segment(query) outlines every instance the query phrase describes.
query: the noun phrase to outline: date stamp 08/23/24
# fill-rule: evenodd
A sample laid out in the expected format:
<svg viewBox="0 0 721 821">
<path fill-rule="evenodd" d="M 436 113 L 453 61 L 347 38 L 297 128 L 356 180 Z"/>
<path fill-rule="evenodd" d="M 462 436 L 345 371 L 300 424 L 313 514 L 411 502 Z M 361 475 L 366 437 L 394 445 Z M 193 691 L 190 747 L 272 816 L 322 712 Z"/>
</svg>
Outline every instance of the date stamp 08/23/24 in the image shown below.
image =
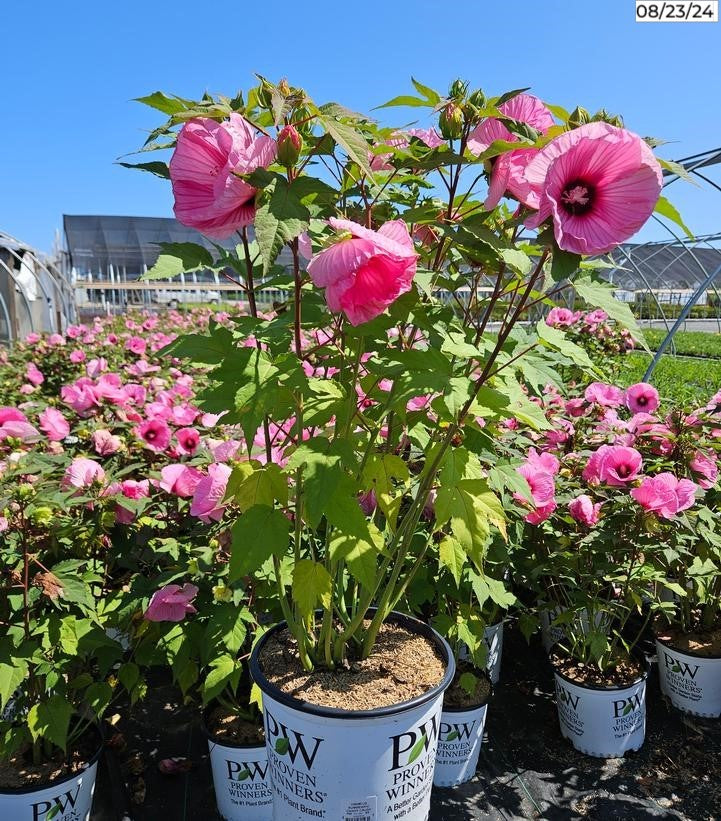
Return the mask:
<svg viewBox="0 0 721 821">
<path fill-rule="evenodd" d="M 636 0 L 635 4 L 636 12 L 636 22 L 648 22 L 652 23 L 665 22 L 675 23 L 684 22 L 719 22 L 719 0 Z"/>
</svg>

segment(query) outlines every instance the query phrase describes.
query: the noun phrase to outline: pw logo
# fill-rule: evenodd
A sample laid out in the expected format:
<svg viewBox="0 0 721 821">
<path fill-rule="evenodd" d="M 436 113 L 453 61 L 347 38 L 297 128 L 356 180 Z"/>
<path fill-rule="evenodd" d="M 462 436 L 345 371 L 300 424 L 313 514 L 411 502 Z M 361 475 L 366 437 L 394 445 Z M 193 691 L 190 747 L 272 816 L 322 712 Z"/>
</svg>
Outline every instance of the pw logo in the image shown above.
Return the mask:
<svg viewBox="0 0 721 821">
<path fill-rule="evenodd" d="M 254 761 L 240 762 L 225 759 L 228 771 L 228 779 L 232 781 L 244 781 L 248 779 L 253 782 L 257 779 L 262 782 L 266 777 L 268 762 L 258 762 Z"/>
<path fill-rule="evenodd" d="M 557 697 L 561 703 L 570 707 L 576 712 L 580 699 L 580 695 L 575 695 L 568 689 L 557 683 L 556 688 Z"/>
<path fill-rule="evenodd" d="M 32 804 L 32 809 L 33 813 L 32 817 L 33 821 L 44 821 L 48 816 L 65 821 L 80 821 L 78 814 L 72 811 L 76 804 L 82 785 L 78 784 L 74 791 L 69 791 L 59 796 L 55 796 L 49 801 L 43 801 Z"/>
<path fill-rule="evenodd" d="M 390 772 L 412 764 L 423 752 L 427 752 L 430 746 L 438 736 L 438 717 L 434 715 L 429 722 L 424 722 L 414 730 L 391 737 L 393 754 Z M 405 764 L 400 764 L 400 756 L 406 753 L 410 753 Z"/>
<path fill-rule="evenodd" d="M 641 708 L 641 694 L 639 693 L 626 698 L 613 701 L 614 714 L 614 718 L 630 715 L 633 711 Z"/>
<path fill-rule="evenodd" d="M 452 723 L 441 722 L 440 727 L 440 739 L 450 742 L 457 740 L 461 741 L 465 739 L 470 739 L 476 723 L 475 720 L 470 723 Z"/>
<path fill-rule="evenodd" d="M 680 675 L 685 678 L 687 676 L 694 680 L 699 669 L 699 665 L 692 666 L 687 663 L 683 662 L 674 658 L 666 652 L 664 652 L 664 659 L 666 668 L 672 672 Z"/>
<path fill-rule="evenodd" d="M 266 734 L 271 741 L 274 749 L 279 755 L 288 755 L 291 764 L 295 764 L 296 758 L 300 755 L 304 762 L 307 770 L 311 770 L 320 746 L 324 739 L 313 737 L 314 745 L 310 744 L 304 734 L 289 728 L 275 719 L 267 709 L 266 711 Z"/>
</svg>

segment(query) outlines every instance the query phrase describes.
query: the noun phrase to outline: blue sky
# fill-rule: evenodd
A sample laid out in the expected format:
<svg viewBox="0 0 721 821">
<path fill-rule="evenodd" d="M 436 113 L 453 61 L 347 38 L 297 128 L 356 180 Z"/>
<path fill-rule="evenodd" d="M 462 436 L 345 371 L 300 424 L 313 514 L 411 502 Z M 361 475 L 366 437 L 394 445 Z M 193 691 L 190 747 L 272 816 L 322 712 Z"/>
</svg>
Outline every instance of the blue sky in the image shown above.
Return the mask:
<svg viewBox="0 0 721 821">
<path fill-rule="evenodd" d="M 202 3 L 185 0 L 102 4 L 85 0 L 32 3 L 15 1 L 3 5 L 0 140 L 0 228 L 47 251 L 64 213 L 172 215 L 170 186 L 158 178 L 113 165 L 117 157 L 141 146 L 146 132 L 159 122 L 154 113 L 131 99 L 158 89 L 192 97 L 206 91 L 232 94 L 253 84 L 254 71 L 304 87 L 317 102 L 337 101 L 364 111 L 410 89 L 410 75 L 443 91 L 457 75 L 492 94 L 527 85 L 548 102 L 623 113 L 629 129 L 673 141 L 658 152 L 671 160 L 721 145 L 721 114 L 718 61 L 721 44 L 721 24 L 635 24 L 633 0 L 518 0 L 445 3 L 414 0 L 357 3 L 220 0 Z M 667 192 L 696 233 L 721 230 L 721 193 L 695 189 L 678 181 Z M 405 121 L 404 111 L 378 112 L 385 121 Z"/>
</svg>

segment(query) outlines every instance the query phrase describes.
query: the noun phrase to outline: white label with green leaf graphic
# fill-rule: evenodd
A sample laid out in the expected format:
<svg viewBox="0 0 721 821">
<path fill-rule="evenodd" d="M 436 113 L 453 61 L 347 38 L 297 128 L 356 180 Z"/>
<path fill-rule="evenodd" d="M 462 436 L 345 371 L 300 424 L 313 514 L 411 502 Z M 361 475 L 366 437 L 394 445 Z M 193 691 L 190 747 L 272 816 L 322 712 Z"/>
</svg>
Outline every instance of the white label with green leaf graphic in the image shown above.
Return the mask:
<svg viewBox="0 0 721 821">
<path fill-rule="evenodd" d="M 555 673 L 556 700 L 561 731 L 577 750 L 592 756 L 607 758 L 620 757 L 629 751 L 637 750 L 642 746 L 645 736 L 646 706 L 645 700 L 646 678 L 626 688 L 608 689 L 588 688 L 575 684 Z"/>
<path fill-rule="evenodd" d="M 661 690 L 671 701 L 675 708 L 691 714 L 704 717 L 721 717 L 721 658 L 710 658 L 686 654 L 657 641 L 657 650 Z"/>
<path fill-rule="evenodd" d="M 230 747 L 209 740 L 209 747 L 218 812 L 225 821 L 272 821 L 272 796 L 267 754 L 265 746 L 246 747 Z"/>
<path fill-rule="evenodd" d="M 459 785 L 471 779 L 475 773 L 481 748 L 487 709 L 487 705 L 466 711 L 444 711 L 441 718 L 440 733 L 434 779 L 434 785 L 441 787 L 450 787 Z"/>
<path fill-rule="evenodd" d="M 269 694 L 264 693 L 263 700 L 268 760 L 273 793 L 274 818 L 284 821 L 304 821 L 315 818 L 338 821 L 426 821 L 430 810 L 430 799 L 441 720 L 442 694 L 418 707 L 399 713 L 368 718 L 349 718 L 317 716 L 275 701 Z"/>
<path fill-rule="evenodd" d="M 32 791 L 14 794 L 0 792 L 0 820 L 5 821 L 89 821 L 92 807 L 97 767 L 97 762 L 93 764 L 78 774 L 72 777 Z"/>
</svg>

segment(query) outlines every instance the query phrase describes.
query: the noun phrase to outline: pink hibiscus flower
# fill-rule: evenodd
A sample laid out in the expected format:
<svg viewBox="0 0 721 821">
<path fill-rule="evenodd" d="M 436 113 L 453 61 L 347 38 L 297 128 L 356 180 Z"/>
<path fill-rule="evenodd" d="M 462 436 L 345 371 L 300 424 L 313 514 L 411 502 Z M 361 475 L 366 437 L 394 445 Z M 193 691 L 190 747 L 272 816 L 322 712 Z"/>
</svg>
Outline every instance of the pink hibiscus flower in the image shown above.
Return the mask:
<svg viewBox="0 0 721 821">
<path fill-rule="evenodd" d="M 589 527 L 594 526 L 599 521 L 600 515 L 601 503 L 593 503 L 593 500 L 587 495 L 584 494 L 577 497 L 570 502 L 568 506 L 570 515 L 577 521 Z"/>
<path fill-rule="evenodd" d="M 207 476 L 203 477 L 195 488 L 191 504 L 190 514 L 199 518 L 204 522 L 218 521 L 222 518 L 225 506 L 223 502 L 228 480 L 232 471 L 227 465 L 216 463 L 209 465 Z"/>
<path fill-rule="evenodd" d="M 91 437 L 91 441 L 94 449 L 98 455 L 107 456 L 117 452 L 122 447 L 122 441 L 119 436 L 112 434 L 108 429 L 99 429 L 94 431 Z"/>
<path fill-rule="evenodd" d="M 697 486 L 694 482 L 686 479 L 679 479 L 670 472 L 665 472 L 653 477 L 645 477 L 640 486 L 631 490 L 631 495 L 644 509 L 655 512 L 660 518 L 671 519 L 679 512 L 691 507 L 694 503 Z"/>
<path fill-rule="evenodd" d="M 105 473 L 101 465 L 90 459 L 83 457 L 76 457 L 66 469 L 61 485 L 65 490 L 74 487 L 78 489 L 85 489 L 90 487 L 95 483 L 101 484 L 105 479 Z"/>
<path fill-rule="evenodd" d="M 588 255 L 607 253 L 639 230 L 654 210 L 662 188 L 662 169 L 648 145 L 635 133 L 601 122 L 593 122 L 562 134 L 553 140 L 534 157 L 525 169 L 525 179 L 539 196 L 538 212 L 526 221 L 527 227 L 536 228 L 552 216 L 554 234 L 560 248 L 573 253 Z"/>
<path fill-rule="evenodd" d="M 167 465 L 161 469 L 161 479 L 158 486 L 167 492 L 177 496 L 189 498 L 193 495 L 199 483 L 204 477 L 202 472 L 193 467 L 178 463 Z"/>
<path fill-rule="evenodd" d="M 538 149 L 523 148 L 506 152 L 495 158 L 491 175 L 488 195 L 483 207 L 489 210 L 494 208 L 506 192 L 528 206 L 537 208 L 541 199 L 535 188 L 528 183 L 525 176 L 525 169 L 538 153 Z M 511 119 L 528 124 L 543 135 L 554 123 L 552 114 L 538 98 L 522 92 L 500 106 L 499 110 Z M 494 141 L 499 140 L 510 142 L 516 142 L 520 139 L 509 130 L 502 120 L 495 118 L 489 118 L 480 123 L 470 135 L 467 144 L 469 151 L 477 156 L 484 152 Z"/>
<path fill-rule="evenodd" d="M 376 232 L 349 220 L 332 218 L 328 222 L 336 230 L 351 233 L 350 237 L 344 238 L 314 257 L 308 265 L 308 272 L 316 286 L 324 288 L 327 304 L 332 311 L 343 311 L 354 326 L 377 317 L 402 294 L 410 290 L 415 273 L 417 256 L 406 223 L 401 220 L 388 221 Z"/>
<path fill-rule="evenodd" d="M 623 487 L 636 479 L 642 467 L 642 456 L 635 448 L 619 445 L 604 445 L 592 454 L 582 474 L 585 481 L 593 484 L 604 483 L 612 486 Z"/>
<path fill-rule="evenodd" d="M 154 593 L 144 614 L 144 618 L 149 621 L 160 622 L 180 622 L 189 614 L 194 614 L 198 611 L 191 603 L 198 593 L 198 588 L 191 584 L 185 584 L 182 588 L 175 584 L 169 584 Z"/>
<path fill-rule="evenodd" d="M 204 118 L 193 119 L 185 123 L 177 137 L 177 144 L 169 165 L 170 176 L 175 200 L 174 210 L 176 218 L 182 223 L 216 239 L 226 239 L 239 228 L 252 223 L 255 215 L 255 189 L 239 176 L 269 166 L 276 157 L 276 141 L 269 137 L 256 135 L 253 129 L 241 115 L 232 112 L 228 121 L 219 122 Z"/>
<path fill-rule="evenodd" d="M 659 394 L 655 387 L 647 383 L 642 382 L 633 385 L 626 389 L 625 396 L 625 402 L 626 406 L 633 414 L 642 413 L 647 413 L 651 414 L 659 407 L 660 401 Z"/>
<path fill-rule="evenodd" d="M 39 416 L 39 427 L 46 435 L 50 441 L 62 441 L 70 433 L 70 426 L 61 412 L 54 408 L 48 406 Z"/>
<path fill-rule="evenodd" d="M 136 435 L 143 440 L 147 447 L 156 452 L 164 452 L 170 443 L 171 437 L 171 430 L 165 420 L 158 418 L 144 420 L 135 430 Z"/>
<path fill-rule="evenodd" d="M 194 428 L 187 427 L 177 430 L 175 435 L 178 443 L 178 451 L 185 455 L 192 455 L 197 449 L 200 443 L 200 436 L 198 431 Z"/>
<path fill-rule="evenodd" d="M 599 382 L 594 382 L 587 387 L 584 393 L 585 400 L 590 403 L 595 403 L 607 407 L 617 407 L 624 403 L 624 392 L 615 386 Z"/>
</svg>

